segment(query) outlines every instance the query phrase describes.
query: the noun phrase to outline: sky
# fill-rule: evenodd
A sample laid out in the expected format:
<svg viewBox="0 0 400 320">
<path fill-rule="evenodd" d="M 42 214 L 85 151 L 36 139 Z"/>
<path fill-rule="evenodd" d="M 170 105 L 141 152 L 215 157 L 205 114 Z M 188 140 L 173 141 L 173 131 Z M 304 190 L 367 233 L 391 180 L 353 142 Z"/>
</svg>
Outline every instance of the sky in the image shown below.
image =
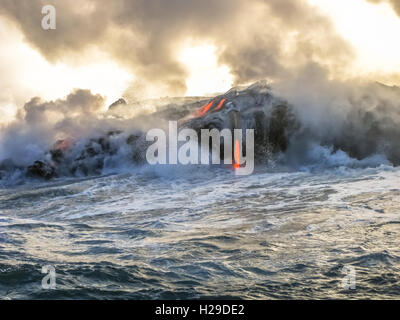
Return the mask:
<svg viewBox="0 0 400 320">
<path fill-rule="evenodd" d="M 248 84 L 261 79 L 280 82 L 312 73 L 324 78 L 345 81 L 356 79 L 379 81 L 392 85 L 400 85 L 400 0 L 113 0 L 0 0 L 0 122 L 10 121 L 30 98 L 37 96 L 45 100 L 55 100 L 66 96 L 74 89 L 89 89 L 92 93 L 104 96 L 105 106 L 122 97 L 133 99 L 154 98 L 168 96 L 201 96 L 225 91 L 236 85 Z M 56 8 L 56 30 L 43 30 L 41 23 L 43 18 L 42 7 L 49 4 Z"/>
</svg>

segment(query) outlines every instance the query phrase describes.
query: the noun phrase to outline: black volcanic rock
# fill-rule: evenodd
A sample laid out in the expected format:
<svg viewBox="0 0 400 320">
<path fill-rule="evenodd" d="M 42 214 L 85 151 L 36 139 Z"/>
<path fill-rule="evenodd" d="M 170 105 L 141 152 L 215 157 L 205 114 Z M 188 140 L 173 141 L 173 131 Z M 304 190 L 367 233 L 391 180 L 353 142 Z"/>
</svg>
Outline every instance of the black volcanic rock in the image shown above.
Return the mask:
<svg viewBox="0 0 400 320">
<path fill-rule="evenodd" d="M 207 107 L 203 107 L 195 116 L 184 123 L 184 126 L 195 130 L 200 134 L 201 129 L 229 129 L 233 131 L 235 129 L 254 129 L 255 139 L 254 144 L 256 161 L 263 161 L 268 157 L 274 154 L 286 151 L 290 144 L 291 138 L 298 132 L 300 125 L 294 113 L 292 106 L 285 101 L 273 96 L 270 87 L 264 82 L 259 82 L 247 88 L 234 88 L 223 95 L 210 99 L 211 106 L 206 103 Z"/>
<path fill-rule="evenodd" d="M 119 99 L 110 105 L 108 109 L 109 110 L 115 109 L 117 107 L 121 105 L 125 105 L 127 104 L 125 100 L 122 98 Z"/>
<path fill-rule="evenodd" d="M 289 141 L 288 137 L 288 133 L 292 130 L 298 126 L 295 118 L 290 108 L 286 105 L 278 105 L 273 108 L 269 120 L 269 125 L 267 131 L 268 142 L 272 145 L 274 153 L 280 151 L 285 152 L 288 146 Z M 257 137 L 257 130 L 256 135 Z"/>
<path fill-rule="evenodd" d="M 35 161 L 33 165 L 32 165 L 27 168 L 27 172 L 28 176 L 42 178 L 48 180 L 54 177 L 55 175 L 55 169 L 52 165 L 48 163 L 43 161 L 38 160 L 36 161 Z"/>
</svg>

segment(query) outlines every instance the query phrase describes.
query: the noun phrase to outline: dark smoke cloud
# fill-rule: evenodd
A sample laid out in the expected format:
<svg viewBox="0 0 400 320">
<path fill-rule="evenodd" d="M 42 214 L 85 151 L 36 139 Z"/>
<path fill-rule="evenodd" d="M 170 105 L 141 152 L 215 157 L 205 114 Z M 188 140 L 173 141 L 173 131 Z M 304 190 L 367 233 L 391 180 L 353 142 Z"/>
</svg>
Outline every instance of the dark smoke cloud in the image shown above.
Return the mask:
<svg viewBox="0 0 400 320">
<path fill-rule="evenodd" d="M 329 74 L 340 73 L 351 57 L 351 51 L 343 40 L 335 34 L 329 21 L 302 0 L 133 0 L 96 1 L 84 0 L 18 0 L 1 0 L 0 13 L 17 23 L 30 43 L 34 46 L 49 60 L 55 62 L 94 46 L 110 54 L 123 64 L 131 69 L 138 79 L 132 89 L 138 89 L 145 84 L 150 83 L 154 86 L 163 86 L 171 95 L 184 94 L 186 71 L 177 59 L 177 52 L 185 40 L 209 42 L 215 45 L 220 62 L 229 65 L 237 83 L 245 83 L 268 77 L 273 79 L 289 75 L 302 65 L 313 63 L 320 65 Z M 57 30 L 46 31 L 41 28 L 41 6 L 53 3 L 57 10 Z"/>
</svg>

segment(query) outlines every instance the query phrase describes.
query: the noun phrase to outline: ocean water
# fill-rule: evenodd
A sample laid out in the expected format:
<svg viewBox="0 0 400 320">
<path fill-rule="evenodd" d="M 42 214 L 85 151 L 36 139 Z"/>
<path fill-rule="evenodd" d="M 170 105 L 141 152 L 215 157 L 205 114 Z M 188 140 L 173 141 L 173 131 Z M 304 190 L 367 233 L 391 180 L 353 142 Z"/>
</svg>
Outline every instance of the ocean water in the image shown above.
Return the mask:
<svg viewBox="0 0 400 320">
<path fill-rule="evenodd" d="M 328 168 L 303 168 L 292 170 L 257 168 L 253 175 L 239 177 L 229 168 L 215 168 L 200 166 L 144 167 L 88 178 L 59 178 L 50 182 L 28 181 L 18 186 L 4 186 L 0 188 L 0 299 L 186 299 L 209 298 L 266 299 L 394 299 L 400 297 L 400 249 L 398 240 L 400 232 L 400 169 L 388 165 L 356 167 L 341 165 Z M 54 266 L 56 273 L 56 289 L 42 288 L 42 266 Z M 347 275 L 342 267 L 353 268 L 355 288 L 348 288 L 342 284 Z"/>
</svg>

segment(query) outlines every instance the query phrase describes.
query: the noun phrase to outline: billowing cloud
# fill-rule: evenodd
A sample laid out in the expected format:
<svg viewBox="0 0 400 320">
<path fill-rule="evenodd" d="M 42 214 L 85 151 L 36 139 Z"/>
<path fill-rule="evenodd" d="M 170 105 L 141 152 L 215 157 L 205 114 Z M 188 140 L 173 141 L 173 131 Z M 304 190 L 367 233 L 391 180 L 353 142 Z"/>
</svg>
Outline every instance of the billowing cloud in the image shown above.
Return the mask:
<svg viewBox="0 0 400 320">
<path fill-rule="evenodd" d="M 380 3 L 385 2 L 389 3 L 399 16 L 400 16 L 400 0 L 367 0 L 374 3 Z"/>
<path fill-rule="evenodd" d="M 273 79 L 289 74 L 298 68 L 308 64 L 318 64 L 329 74 L 340 74 L 351 57 L 351 50 L 347 45 L 334 31 L 328 19 L 321 15 L 304 0 L 200 0 L 117 0 L 113 1 L 99 0 L 65 0 L 61 1 L 49 0 L 3 0 L 0 5 L 0 14 L 17 24 L 24 34 L 27 41 L 51 62 L 74 60 L 86 50 L 95 47 L 109 54 L 133 73 L 136 77 L 136 83 L 132 86 L 132 90 L 139 90 L 148 84 L 164 88 L 164 92 L 173 95 L 184 94 L 187 72 L 177 56 L 184 42 L 189 40 L 210 43 L 215 46 L 219 61 L 229 66 L 237 83 L 249 82 L 268 77 Z M 57 29 L 49 31 L 41 28 L 41 7 L 48 4 L 54 5 L 57 10 Z"/>
<path fill-rule="evenodd" d="M 32 161 L 36 157 L 42 155 L 59 137 L 63 138 L 68 137 L 77 138 L 88 135 L 89 132 L 94 132 L 97 127 L 100 130 L 108 127 L 104 124 L 100 124 L 101 120 L 97 118 L 97 115 L 104 105 L 104 99 L 99 94 L 94 95 L 90 91 L 78 89 L 71 93 L 64 99 L 60 99 L 52 101 L 43 101 L 38 97 L 33 98 L 20 109 L 14 121 L 0 131 L 0 159 L 9 157 L 18 163 L 25 165 Z"/>
</svg>

